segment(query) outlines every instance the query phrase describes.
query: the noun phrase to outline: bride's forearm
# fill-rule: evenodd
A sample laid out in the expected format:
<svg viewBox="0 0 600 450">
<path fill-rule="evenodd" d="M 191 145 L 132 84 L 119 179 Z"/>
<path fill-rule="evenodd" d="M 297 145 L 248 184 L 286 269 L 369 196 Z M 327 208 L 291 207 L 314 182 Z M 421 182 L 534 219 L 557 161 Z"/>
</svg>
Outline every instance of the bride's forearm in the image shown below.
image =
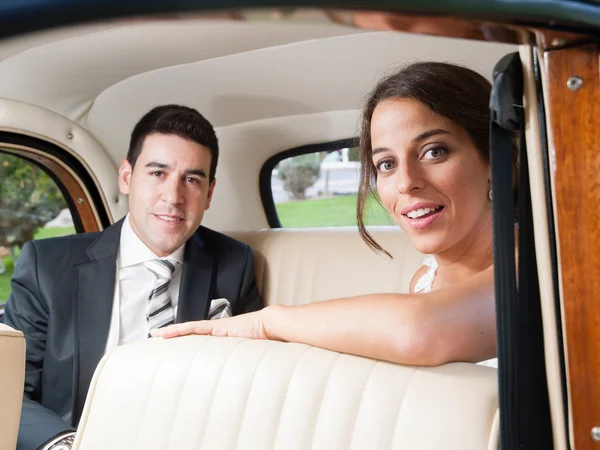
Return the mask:
<svg viewBox="0 0 600 450">
<path fill-rule="evenodd" d="M 495 357 L 495 311 L 491 271 L 487 271 L 468 282 L 454 288 L 435 291 L 425 294 L 380 294 L 318 302 L 300 306 L 271 306 L 262 311 L 265 332 L 273 339 L 303 343 L 345 353 L 349 353 L 398 363 L 416 365 L 436 365 L 451 361 L 479 361 Z"/>
<path fill-rule="evenodd" d="M 374 295 L 326 301 L 299 306 L 290 306 L 273 305 L 264 310 L 263 319 L 266 332 L 271 338 L 284 341 L 299 342 L 336 351 L 390 361 L 411 364 L 431 364 L 427 350 L 427 321 L 424 315 L 423 302 L 416 302 L 408 296 L 390 295 Z"/>
</svg>

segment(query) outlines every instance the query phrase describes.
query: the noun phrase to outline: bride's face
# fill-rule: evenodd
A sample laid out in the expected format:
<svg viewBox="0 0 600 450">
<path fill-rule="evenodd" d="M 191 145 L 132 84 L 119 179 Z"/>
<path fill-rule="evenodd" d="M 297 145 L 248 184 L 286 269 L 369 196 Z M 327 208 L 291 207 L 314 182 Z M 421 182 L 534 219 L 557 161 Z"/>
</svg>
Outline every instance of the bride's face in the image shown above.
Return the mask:
<svg viewBox="0 0 600 450">
<path fill-rule="evenodd" d="M 422 253 L 435 254 L 468 244 L 475 234 L 487 228 L 491 233 L 491 203 L 488 196 L 490 185 L 490 174 L 489 165 L 475 146 L 466 129 L 433 112 L 420 102 L 412 99 L 389 99 L 378 104 L 374 111 L 371 123 L 372 160 L 377 172 L 377 190 L 384 205 L 399 226 L 408 234 L 416 248 Z"/>
</svg>

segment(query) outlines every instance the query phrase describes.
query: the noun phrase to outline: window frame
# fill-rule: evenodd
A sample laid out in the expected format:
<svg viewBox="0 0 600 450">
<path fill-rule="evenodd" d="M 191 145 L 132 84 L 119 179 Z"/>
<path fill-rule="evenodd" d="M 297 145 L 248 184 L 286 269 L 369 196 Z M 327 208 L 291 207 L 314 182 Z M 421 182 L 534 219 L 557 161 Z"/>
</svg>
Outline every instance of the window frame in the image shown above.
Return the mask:
<svg viewBox="0 0 600 450">
<path fill-rule="evenodd" d="M 270 229 L 271 228 L 283 228 L 279 219 L 273 195 L 271 183 L 272 173 L 275 167 L 282 161 L 289 158 L 302 155 L 321 152 L 329 152 L 346 148 L 358 147 L 359 143 L 359 139 L 355 137 L 337 140 L 324 143 L 312 144 L 297 147 L 280 152 L 268 158 L 261 168 L 259 178 L 259 189 L 261 200 Z"/>
</svg>

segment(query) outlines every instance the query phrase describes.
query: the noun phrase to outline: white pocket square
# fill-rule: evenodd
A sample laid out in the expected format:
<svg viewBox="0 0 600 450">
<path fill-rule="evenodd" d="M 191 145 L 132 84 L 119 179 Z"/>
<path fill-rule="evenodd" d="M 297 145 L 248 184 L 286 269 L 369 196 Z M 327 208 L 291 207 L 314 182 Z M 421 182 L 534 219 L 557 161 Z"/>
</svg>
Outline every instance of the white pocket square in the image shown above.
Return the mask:
<svg viewBox="0 0 600 450">
<path fill-rule="evenodd" d="M 227 299 L 223 298 L 219 298 L 211 301 L 211 302 L 207 319 L 210 320 L 220 319 L 230 317 L 232 316 L 232 312 L 230 303 Z"/>
</svg>

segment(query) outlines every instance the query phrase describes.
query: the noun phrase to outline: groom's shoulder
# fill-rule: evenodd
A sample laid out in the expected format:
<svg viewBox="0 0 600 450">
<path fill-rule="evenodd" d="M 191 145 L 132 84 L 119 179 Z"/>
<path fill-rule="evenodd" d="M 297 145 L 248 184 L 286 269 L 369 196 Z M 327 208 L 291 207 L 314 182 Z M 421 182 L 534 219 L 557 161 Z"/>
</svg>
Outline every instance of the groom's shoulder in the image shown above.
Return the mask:
<svg viewBox="0 0 600 450">
<path fill-rule="evenodd" d="M 103 239 L 105 243 L 108 241 L 117 243 L 119 237 L 121 221 L 107 227 L 102 231 L 75 233 L 67 235 L 35 240 L 30 242 L 31 247 L 35 248 L 36 252 L 44 254 L 48 253 L 53 254 L 57 252 L 65 256 L 72 257 L 80 254 L 84 254 L 93 246 Z"/>
<path fill-rule="evenodd" d="M 72 266 L 89 261 L 88 249 L 98 237 L 100 233 L 94 232 L 92 233 L 81 233 L 63 236 L 47 238 L 29 241 L 22 248 L 19 260 L 31 262 L 36 260 L 36 265 L 46 271 L 54 272 L 63 270 L 67 266 Z"/>
<path fill-rule="evenodd" d="M 77 251 L 84 250 L 100 236 L 101 232 L 88 232 L 86 233 L 76 233 L 69 235 L 45 238 L 31 241 L 31 245 L 33 245 L 40 250 L 54 250 L 58 249 L 64 251 Z"/>
</svg>

